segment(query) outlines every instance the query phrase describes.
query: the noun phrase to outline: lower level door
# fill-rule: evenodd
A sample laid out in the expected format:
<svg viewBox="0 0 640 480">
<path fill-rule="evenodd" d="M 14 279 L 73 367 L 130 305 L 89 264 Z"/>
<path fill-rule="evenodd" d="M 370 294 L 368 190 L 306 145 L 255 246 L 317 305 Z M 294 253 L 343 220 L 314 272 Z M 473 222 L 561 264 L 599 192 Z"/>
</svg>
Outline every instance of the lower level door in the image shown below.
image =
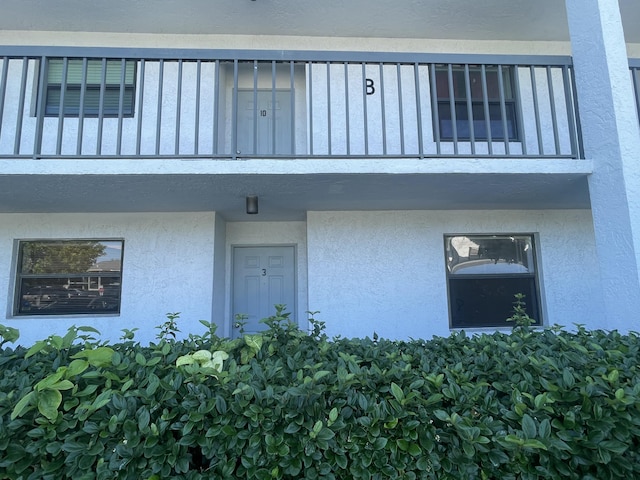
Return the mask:
<svg viewBox="0 0 640 480">
<path fill-rule="evenodd" d="M 233 284 L 232 301 L 233 305 L 232 334 L 234 338 L 240 335 L 242 330 L 246 333 L 256 333 L 268 327 L 259 321 L 274 314 L 276 304 L 283 304 L 287 306 L 286 311 L 291 312 L 290 319 L 294 322 L 295 302 L 295 250 L 293 246 L 266 246 L 262 247 L 233 247 Z M 242 327 L 236 319 L 237 314 L 245 316 Z"/>
</svg>

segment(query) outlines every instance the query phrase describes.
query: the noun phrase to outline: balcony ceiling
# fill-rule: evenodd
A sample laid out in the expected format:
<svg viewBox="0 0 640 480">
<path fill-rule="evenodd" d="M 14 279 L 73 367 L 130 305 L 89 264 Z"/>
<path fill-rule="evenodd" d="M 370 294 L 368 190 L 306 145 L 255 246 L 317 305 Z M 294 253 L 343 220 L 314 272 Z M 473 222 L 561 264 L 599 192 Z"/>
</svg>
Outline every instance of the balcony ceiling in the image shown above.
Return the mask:
<svg viewBox="0 0 640 480">
<path fill-rule="evenodd" d="M 117 32 L 122 33 L 279 35 L 399 38 L 464 39 L 478 40 L 563 41 L 568 39 L 567 23 L 564 2 L 559 0 L 315 0 L 75 0 L 3 0 L 0 18 L 0 30 Z M 619 0 L 628 43 L 640 43 L 640 2 L 636 0 Z"/>
<path fill-rule="evenodd" d="M 534 209 L 590 209 L 586 174 L 575 172 L 563 174 L 528 173 L 524 174 L 501 173 L 375 174 L 303 174 L 251 175 L 247 174 L 199 175 L 0 175 L 0 213 L 59 212 L 101 213 L 106 212 L 175 212 L 216 211 L 230 221 L 278 221 L 305 220 L 307 211 L 425 210 Z M 245 195 L 259 195 L 260 215 L 246 215 L 245 210 Z"/>
</svg>

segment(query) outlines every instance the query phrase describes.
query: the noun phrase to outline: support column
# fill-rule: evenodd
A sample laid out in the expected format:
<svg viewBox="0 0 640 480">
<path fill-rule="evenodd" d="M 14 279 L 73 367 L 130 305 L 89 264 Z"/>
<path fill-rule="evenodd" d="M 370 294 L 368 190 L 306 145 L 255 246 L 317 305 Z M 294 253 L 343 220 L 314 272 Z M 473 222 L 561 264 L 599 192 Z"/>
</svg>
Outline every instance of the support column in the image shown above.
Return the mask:
<svg viewBox="0 0 640 480">
<path fill-rule="evenodd" d="M 585 157 L 593 163 L 593 174 L 588 178 L 597 252 L 601 275 L 607 329 L 640 330 L 640 277 L 638 269 L 640 262 L 640 135 L 619 8 L 617 0 L 565 0 L 570 33 Z"/>
</svg>

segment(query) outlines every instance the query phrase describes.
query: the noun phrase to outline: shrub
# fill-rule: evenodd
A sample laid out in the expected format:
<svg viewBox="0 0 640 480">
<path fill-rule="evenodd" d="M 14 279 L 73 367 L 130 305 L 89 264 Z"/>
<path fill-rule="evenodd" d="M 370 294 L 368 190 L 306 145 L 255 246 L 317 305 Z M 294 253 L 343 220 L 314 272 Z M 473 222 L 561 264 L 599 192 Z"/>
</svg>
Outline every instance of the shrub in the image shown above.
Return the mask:
<svg viewBox="0 0 640 480">
<path fill-rule="evenodd" d="M 206 321 L 207 333 L 177 342 L 171 334 L 178 314 L 173 314 L 156 343 L 146 347 L 135 343 L 129 330 L 120 344 L 107 345 L 94 339 L 92 328 L 74 328 L 64 337 L 52 336 L 29 349 L 5 347 L 0 353 L 0 471 L 4 479 L 191 479 L 210 478 L 295 479 L 299 478 L 376 479 L 624 479 L 640 477 L 639 342 L 637 335 L 579 329 L 574 334 L 557 328 L 538 331 L 520 325 L 512 334 L 496 333 L 469 337 L 462 332 L 431 340 L 327 339 L 320 322 L 313 321 L 311 335 L 297 330 L 280 308 L 264 333 L 233 340 L 220 338 Z"/>
</svg>

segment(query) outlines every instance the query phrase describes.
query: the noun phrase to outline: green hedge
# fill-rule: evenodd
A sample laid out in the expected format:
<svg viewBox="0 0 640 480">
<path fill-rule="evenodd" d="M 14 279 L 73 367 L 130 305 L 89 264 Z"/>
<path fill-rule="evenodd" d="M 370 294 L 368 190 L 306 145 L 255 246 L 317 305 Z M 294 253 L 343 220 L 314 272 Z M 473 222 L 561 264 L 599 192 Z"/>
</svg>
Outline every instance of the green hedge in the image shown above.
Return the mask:
<svg viewBox="0 0 640 480">
<path fill-rule="evenodd" d="M 578 329 L 574 334 L 557 328 L 537 332 L 523 326 L 511 332 L 472 336 L 461 333 L 428 341 L 395 341 L 380 339 L 327 339 L 320 322 L 312 321 L 314 332 L 302 333 L 288 322 L 287 314 L 279 310 L 265 333 L 232 341 L 218 338 L 210 325 L 204 334 L 175 342 L 176 315 L 162 327 L 157 343 L 144 348 L 133 341 L 129 332 L 120 344 L 108 345 L 91 338 L 92 328 L 72 329 L 66 337 L 52 336 L 29 349 L 4 347 L 0 352 L 0 479 L 250 479 L 384 479 L 622 479 L 640 478 L 639 335 Z M 4 329 L 5 340 L 13 333 Z"/>
</svg>

